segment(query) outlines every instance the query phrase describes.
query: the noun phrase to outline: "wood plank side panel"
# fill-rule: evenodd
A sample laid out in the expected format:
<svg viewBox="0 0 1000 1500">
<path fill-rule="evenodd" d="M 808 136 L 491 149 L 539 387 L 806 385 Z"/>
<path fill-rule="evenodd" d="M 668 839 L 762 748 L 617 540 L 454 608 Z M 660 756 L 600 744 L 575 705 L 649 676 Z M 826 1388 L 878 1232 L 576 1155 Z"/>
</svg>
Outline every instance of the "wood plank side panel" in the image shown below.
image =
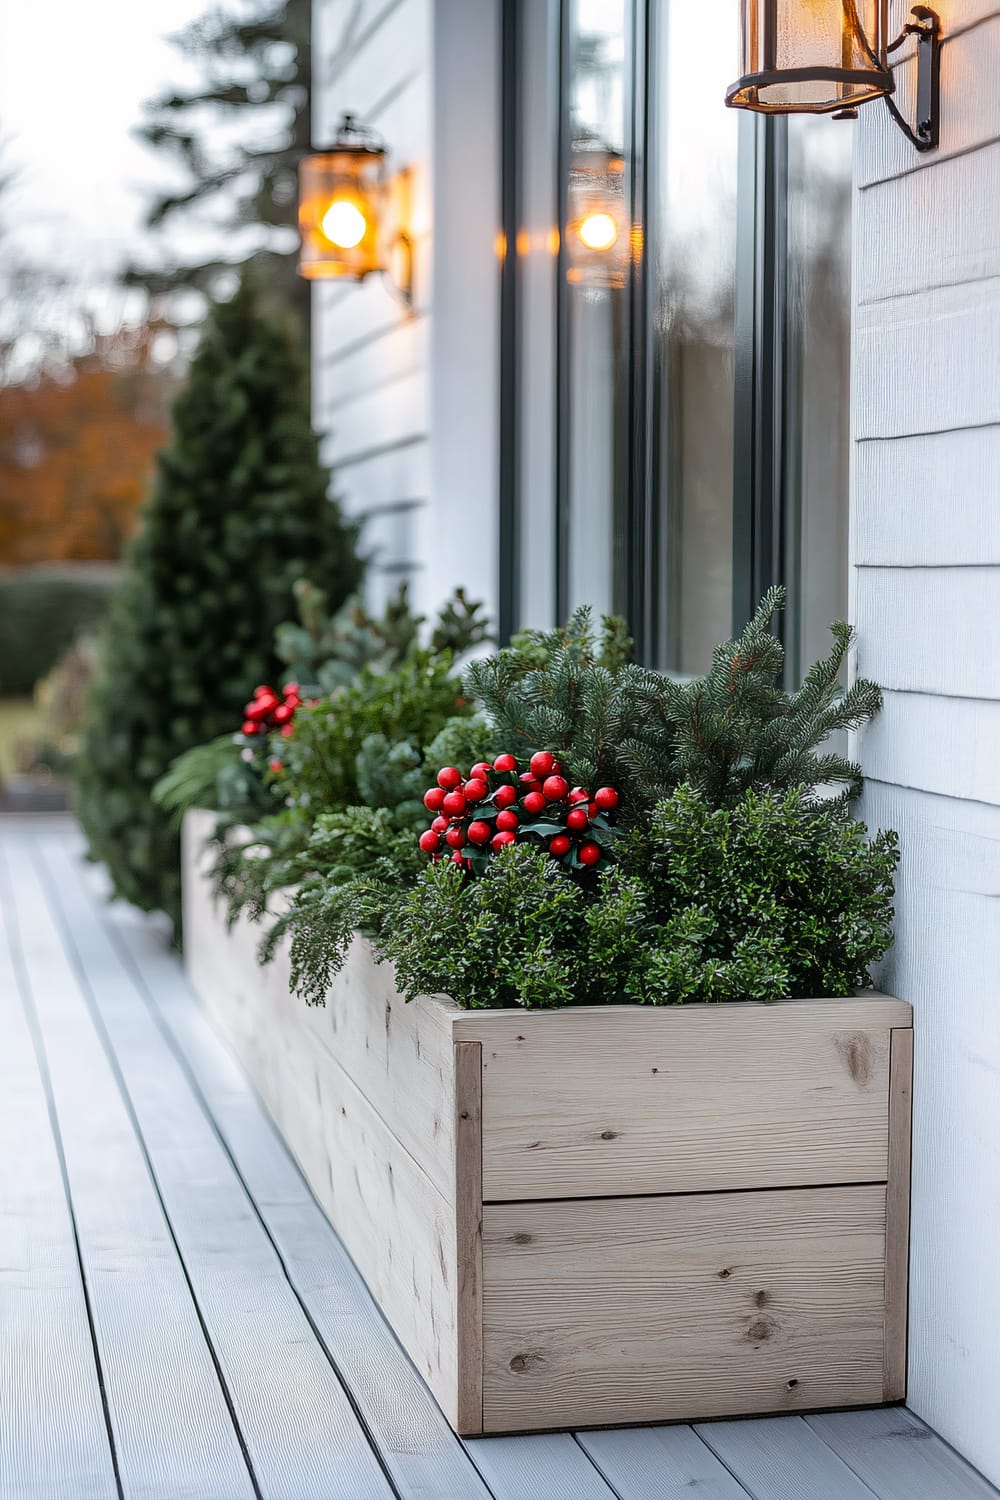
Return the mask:
<svg viewBox="0 0 1000 1500">
<path fill-rule="evenodd" d="M 455 1042 L 456 1191 L 455 1206 L 456 1230 L 458 1375 L 457 1428 L 461 1434 L 474 1435 L 483 1431 L 483 1337 L 482 1190 L 482 1049 L 479 1043 Z"/>
<path fill-rule="evenodd" d="M 488 1202 L 686 1192 L 885 1181 L 887 1169 L 889 1040 L 892 1024 L 910 1025 L 909 1006 L 884 996 L 833 1001 L 805 1001 L 773 1006 L 589 1008 L 557 1013 L 464 1013 L 453 1022 L 457 1036 L 482 1039 L 484 1107 L 484 1199 Z"/>
<path fill-rule="evenodd" d="M 484 1207 L 484 1427 L 487 1432 L 676 1420 L 878 1403 L 883 1390 L 885 1188 L 871 1185 L 789 1191 L 496 1205 Z"/>
<path fill-rule="evenodd" d="M 913 1057 L 913 1029 L 898 1029 L 891 1032 L 888 1178 L 886 1194 L 885 1338 L 883 1400 L 902 1401 L 906 1396 L 908 1283 Z"/>
</svg>

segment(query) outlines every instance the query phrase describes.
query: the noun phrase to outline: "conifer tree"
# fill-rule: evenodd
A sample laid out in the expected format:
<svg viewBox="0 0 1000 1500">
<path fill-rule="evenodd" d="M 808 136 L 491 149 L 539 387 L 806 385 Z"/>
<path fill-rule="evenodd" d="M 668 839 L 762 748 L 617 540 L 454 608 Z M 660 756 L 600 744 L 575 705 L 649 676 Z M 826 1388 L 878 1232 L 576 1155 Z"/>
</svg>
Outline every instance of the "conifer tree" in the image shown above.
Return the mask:
<svg viewBox="0 0 1000 1500">
<path fill-rule="evenodd" d="M 306 373 L 291 314 L 269 310 L 251 275 L 246 276 L 234 300 L 212 309 L 186 388 L 174 405 L 172 445 L 158 457 L 158 474 L 103 639 L 102 670 L 92 690 L 78 780 L 78 807 L 94 855 L 108 864 L 117 893 L 145 909 L 163 908 L 176 922 L 179 914 L 178 836 L 169 812 L 153 805 L 149 791 L 178 754 L 238 726 L 249 686 L 282 678 L 282 666 L 274 651 L 274 629 L 292 612 L 294 582 L 309 577 L 338 605 L 358 586 L 362 573 L 353 532 L 328 496 L 328 480 L 309 421 Z"/>
</svg>

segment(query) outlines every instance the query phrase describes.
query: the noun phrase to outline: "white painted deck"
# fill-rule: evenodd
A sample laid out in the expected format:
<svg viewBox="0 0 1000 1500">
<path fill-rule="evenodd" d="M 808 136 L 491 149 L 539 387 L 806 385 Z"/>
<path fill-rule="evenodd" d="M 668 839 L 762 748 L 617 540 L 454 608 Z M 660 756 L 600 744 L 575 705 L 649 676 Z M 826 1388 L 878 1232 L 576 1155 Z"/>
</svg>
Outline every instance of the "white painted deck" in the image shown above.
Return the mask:
<svg viewBox="0 0 1000 1500">
<path fill-rule="evenodd" d="M 905 1409 L 459 1442 L 371 1300 L 246 1080 L 200 1012 L 157 922 L 106 901 L 102 872 L 82 862 L 80 837 L 68 819 L 0 820 L 0 1500 L 489 1500 L 810 1500 L 985 1500 L 999 1493 Z"/>
</svg>

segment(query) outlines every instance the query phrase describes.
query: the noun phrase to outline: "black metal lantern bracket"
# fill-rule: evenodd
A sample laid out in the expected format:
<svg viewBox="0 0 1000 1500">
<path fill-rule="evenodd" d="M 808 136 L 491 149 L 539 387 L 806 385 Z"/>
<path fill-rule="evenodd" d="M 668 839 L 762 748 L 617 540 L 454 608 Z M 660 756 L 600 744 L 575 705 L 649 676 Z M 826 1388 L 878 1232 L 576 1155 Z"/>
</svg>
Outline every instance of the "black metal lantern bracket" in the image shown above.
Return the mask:
<svg viewBox="0 0 1000 1500">
<path fill-rule="evenodd" d="M 886 94 L 886 104 L 897 124 L 918 151 L 925 152 L 937 148 L 939 137 L 940 18 L 938 13 L 928 6 L 920 4 L 911 9 L 911 19 L 903 28 L 898 38 L 886 48 L 888 53 L 896 52 L 910 36 L 916 37 L 918 68 L 915 127 L 911 127 L 903 117 L 891 96 Z"/>
<path fill-rule="evenodd" d="M 939 145 L 939 94 L 941 22 L 938 13 L 930 7 L 921 4 L 912 7 L 910 20 L 905 24 L 896 40 L 885 48 L 888 54 L 898 51 L 910 37 L 916 37 L 918 72 L 916 98 L 916 121 L 914 127 L 904 118 L 890 92 L 883 95 L 888 110 L 899 127 L 918 152 L 928 152 Z M 857 108 L 850 108 L 839 112 L 834 119 L 857 119 Z"/>
</svg>

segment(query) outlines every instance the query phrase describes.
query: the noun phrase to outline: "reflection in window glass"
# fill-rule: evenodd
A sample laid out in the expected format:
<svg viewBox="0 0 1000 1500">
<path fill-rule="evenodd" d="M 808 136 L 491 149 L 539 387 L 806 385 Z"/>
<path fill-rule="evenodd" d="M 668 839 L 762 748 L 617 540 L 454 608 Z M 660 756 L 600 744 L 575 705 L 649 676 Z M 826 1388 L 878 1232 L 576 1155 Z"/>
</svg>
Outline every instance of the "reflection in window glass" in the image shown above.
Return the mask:
<svg viewBox="0 0 1000 1500">
<path fill-rule="evenodd" d="M 590 603 L 599 613 L 620 609 L 625 539 L 625 476 L 624 449 L 628 319 L 627 290 L 631 215 L 626 154 L 626 0 L 570 0 L 568 12 L 568 172 L 564 252 L 567 280 L 566 324 L 563 342 L 567 472 L 565 478 L 565 583 L 568 608 Z"/>
<path fill-rule="evenodd" d="M 738 8 L 729 0 L 661 5 L 653 59 L 656 110 L 648 234 L 651 316 L 653 320 L 653 380 L 654 514 L 657 526 L 653 653 L 657 666 L 685 675 L 707 669 L 713 646 L 732 629 L 734 358 L 734 308 L 736 261 L 738 120 L 720 105 L 737 55 Z"/>
<path fill-rule="evenodd" d="M 786 486 L 785 575 L 794 603 L 786 633 L 790 678 L 798 681 L 802 668 L 829 649 L 828 624 L 847 617 L 848 540 L 851 221 L 851 131 L 824 118 L 794 117 L 788 121 L 788 305 L 786 355 Z"/>
</svg>

